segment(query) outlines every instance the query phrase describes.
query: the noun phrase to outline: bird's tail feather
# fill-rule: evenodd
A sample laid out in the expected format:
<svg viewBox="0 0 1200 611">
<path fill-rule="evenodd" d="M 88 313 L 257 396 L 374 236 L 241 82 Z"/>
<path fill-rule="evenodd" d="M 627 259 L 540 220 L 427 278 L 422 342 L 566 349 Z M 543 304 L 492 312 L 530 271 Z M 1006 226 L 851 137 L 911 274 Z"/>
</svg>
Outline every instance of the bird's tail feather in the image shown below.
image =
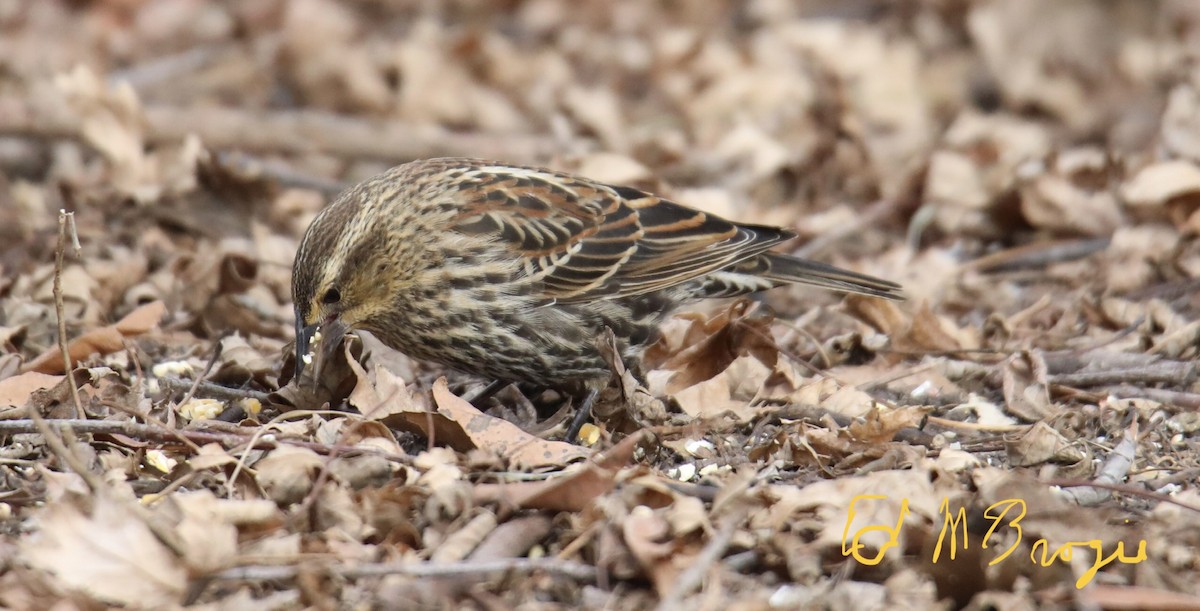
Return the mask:
<svg viewBox="0 0 1200 611">
<path fill-rule="evenodd" d="M 841 292 L 864 294 L 894 300 L 902 300 L 904 296 L 900 285 L 890 281 L 843 269 L 827 264 L 777 253 L 763 253 L 753 259 L 751 264 L 762 268 L 756 275 L 781 284 L 797 284 L 808 285 Z"/>
</svg>

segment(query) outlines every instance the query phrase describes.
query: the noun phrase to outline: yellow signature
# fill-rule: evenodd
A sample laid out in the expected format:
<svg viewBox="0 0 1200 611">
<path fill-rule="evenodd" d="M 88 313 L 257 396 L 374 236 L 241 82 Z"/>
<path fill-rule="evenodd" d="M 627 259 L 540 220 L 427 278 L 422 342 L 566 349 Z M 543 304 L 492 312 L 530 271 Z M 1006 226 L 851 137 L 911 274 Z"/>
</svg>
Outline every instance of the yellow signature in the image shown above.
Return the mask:
<svg viewBox="0 0 1200 611">
<path fill-rule="evenodd" d="M 909 512 L 909 499 L 901 499 L 899 514 L 894 525 L 872 525 L 850 532 L 851 525 L 857 514 L 857 506 L 860 501 L 888 500 L 885 495 L 858 495 L 851 500 L 842 538 L 842 554 L 853 558 L 864 565 L 878 565 L 889 549 L 898 545 L 899 532 Z M 1102 541 L 1098 539 L 1068 542 L 1053 550 L 1045 538 L 1034 541 L 1029 560 L 1046 568 L 1058 560 L 1070 562 L 1074 548 L 1091 548 L 1094 552 L 1094 560 L 1091 567 L 1076 580 L 1076 587 L 1081 589 L 1089 583 L 1100 569 L 1114 562 L 1125 564 L 1136 564 L 1146 560 L 1146 541 L 1140 539 L 1135 557 L 1126 556 L 1124 542 L 1118 541 L 1112 554 L 1104 555 Z M 1019 499 L 1006 499 L 988 506 L 982 514 L 991 524 L 981 542 L 981 548 L 987 549 L 998 529 L 1003 526 L 1015 535 L 1013 542 L 990 562 L 989 566 L 997 564 L 1010 556 L 1021 542 L 1023 534 L 1020 522 L 1026 515 L 1026 502 Z M 966 509 L 959 506 L 957 512 L 952 511 L 948 499 L 943 499 L 939 511 L 944 518 L 932 559 L 935 564 L 939 561 L 944 543 L 949 535 L 949 558 L 953 560 L 959 548 L 966 550 L 969 546 Z M 875 555 L 868 557 L 861 553 L 867 545 L 860 542 L 863 537 L 874 532 L 888 533 L 888 540 L 879 547 Z"/>
</svg>

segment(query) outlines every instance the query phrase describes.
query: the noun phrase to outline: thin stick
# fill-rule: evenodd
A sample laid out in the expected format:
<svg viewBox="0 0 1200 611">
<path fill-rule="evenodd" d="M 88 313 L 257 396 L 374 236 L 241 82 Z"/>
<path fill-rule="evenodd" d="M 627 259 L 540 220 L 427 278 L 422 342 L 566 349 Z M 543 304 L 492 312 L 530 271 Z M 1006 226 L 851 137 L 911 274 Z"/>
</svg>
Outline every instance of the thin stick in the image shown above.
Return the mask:
<svg viewBox="0 0 1200 611">
<path fill-rule="evenodd" d="M 179 407 L 185 405 L 192 399 L 200 385 L 210 372 L 221 355 L 223 350 L 223 341 L 227 335 L 217 340 L 213 353 L 205 367 L 196 377 L 193 383 L 184 396 L 178 403 Z"/>
<path fill-rule="evenodd" d="M 144 414 L 114 401 L 102 401 L 101 404 L 111 409 L 115 409 L 132 417 L 144 420 L 149 423 L 158 427 L 164 431 L 174 433 L 175 439 L 187 446 L 195 453 L 200 453 L 200 446 L 183 435 L 174 427 L 168 425 L 156 417 L 149 413 Z"/>
<path fill-rule="evenodd" d="M 991 424 L 984 424 L 960 421 L 934 416 L 929 416 L 927 420 L 929 424 L 934 424 L 945 428 L 998 433 L 1017 432 L 1021 432 L 1029 429 L 1031 425 L 1015 424 L 1011 425 Z"/>
<path fill-rule="evenodd" d="M 1158 363 L 1145 367 L 1099 371 L 1089 371 L 1048 375 L 1046 380 L 1053 385 L 1081 388 L 1118 384 L 1145 385 L 1160 383 L 1188 383 L 1195 377 L 1197 370 L 1195 363 L 1170 361 Z"/>
<path fill-rule="evenodd" d="M 60 208 L 58 221 L 59 227 L 58 238 L 55 256 L 55 271 L 53 279 L 53 294 L 58 330 L 58 343 L 71 393 L 76 418 L 86 419 L 87 415 L 82 405 L 73 373 L 73 365 L 69 350 L 63 300 L 62 285 L 63 264 L 69 221 L 77 258 L 80 252 L 80 248 L 74 222 L 74 213 L 69 213 Z"/>
<path fill-rule="evenodd" d="M 1096 481 L 1080 480 L 1064 478 L 1051 478 L 1039 480 L 1044 485 L 1064 488 L 1077 487 L 1088 487 L 1104 489 L 1129 495 L 1149 499 L 1162 503 L 1166 503 L 1178 506 L 1196 513 L 1200 513 L 1200 507 L 1177 499 L 1169 495 L 1152 491 L 1133 485 L 1125 484 L 1105 483 Z"/>
<path fill-rule="evenodd" d="M 197 134 L 209 149 L 235 149 L 245 151 L 304 154 L 323 153 L 334 157 L 394 161 L 446 156 L 461 157 L 501 158 L 522 161 L 542 161 L 562 148 L 551 136 L 514 133 L 453 131 L 432 123 L 405 123 L 311 110 L 258 110 L 241 108 L 146 105 L 142 114 L 146 141 L 151 144 L 180 142 L 190 134 Z M 57 105 L 35 104 L 16 96 L 0 96 L 0 136 L 43 138 L 70 138 L 87 142 L 82 123 L 77 115 Z"/>
<path fill-rule="evenodd" d="M 196 382 L 170 376 L 159 378 L 159 383 L 174 391 L 189 391 L 194 384 L 196 388 L 195 394 L 211 397 L 217 399 L 231 401 L 237 401 L 248 398 L 256 399 L 265 403 L 269 397 L 269 393 L 247 389 L 232 388 L 205 381 Z"/>
<path fill-rule="evenodd" d="M 283 445 L 289 445 L 307 448 L 322 454 L 338 453 L 343 456 L 368 454 L 380 456 L 390 461 L 406 465 L 413 465 L 412 457 L 389 453 L 364 447 L 335 444 L 326 444 L 295 439 L 282 439 L 260 440 L 255 433 L 261 427 L 240 432 L 221 432 L 178 429 L 167 429 L 132 421 L 92 420 L 55 420 L 57 425 L 71 427 L 75 432 L 83 434 L 98 434 L 123 435 L 134 439 L 173 442 L 179 442 L 179 436 L 197 443 L 217 443 L 227 447 L 244 444 L 253 449 L 270 449 Z M 31 419 L 0 420 L 0 435 L 11 434 L 45 434 Z"/>
<path fill-rule="evenodd" d="M 585 582 L 595 582 L 597 573 L 596 568 L 585 564 L 549 558 L 515 558 L 483 562 L 425 563 L 370 563 L 351 566 L 341 565 L 332 565 L 325 567 L 330 573 L 346 579 L 352 579 L 392 575 L 400 575 L 412 577 L 446 577 L 473 576 L 481 579 L 496 573 L 520 572 L 524 573 L 545 572 Z M 257 582 L 271 580 L 294 579 L 302 569 L 301 565 L 290 566 L 256 565 L 223 570 L 212 577 L 219 580 L 253 581 Z"/>
</svg>

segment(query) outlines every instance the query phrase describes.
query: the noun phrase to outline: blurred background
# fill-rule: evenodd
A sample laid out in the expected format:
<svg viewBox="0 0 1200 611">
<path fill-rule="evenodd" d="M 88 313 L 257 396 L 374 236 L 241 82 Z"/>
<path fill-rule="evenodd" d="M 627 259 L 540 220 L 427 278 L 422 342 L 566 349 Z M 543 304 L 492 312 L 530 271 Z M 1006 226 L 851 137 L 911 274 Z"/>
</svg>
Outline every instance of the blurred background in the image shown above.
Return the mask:
<svg viewBox="0 0 1200 611">
<path fill-rule="evenodd" d="M 284 240 L 294 240 L 317 208 L 340 187 L 410 158 L 468 156 L 553 166 L 615 183 L 632 183 L 733 218 L 791 226 L 807 239 L 827 237 L 803 252 L 908 282 L 919 295 L 946 299 L 947 271 L 912 269 L 926 247 L 959 262 L 999 249 L 1053 238 L 1110 237 L 1155 214 L 1196 179 L 1172 175 L 1169 194 L 1156 179 L 1124 192 L 1143 167 L 1165 159 L 1200 158 L 1195 59 L 1200 8 L 1192 1 L 1101 0 L 689 1 L 577 3 L 557 0 L 487 2 L 114 0 L 93 2 L 3 0 L 0 7 L 0 262 L 9 278 L 43 256 L 33 238 L 50 226 L 60 206 L 114 221 L 137 211 L 173 237 L 225 240 L 263 224 Z M 262 190 L 201 185 L 206 171 L 261 184 Z M 255 255 L 281 266 L 289 264 L 281 242 L 277 256 Z M 1103 278 L 1130 289 L 1145 278 Z M 120 227 L 84 222 L 95 231 L 120 231 Z M 100 307 L 106 311 L 123 295 L 113 294 Z M 1191 211 L 1172 209 L 1177 222 Z"/>
</svg>

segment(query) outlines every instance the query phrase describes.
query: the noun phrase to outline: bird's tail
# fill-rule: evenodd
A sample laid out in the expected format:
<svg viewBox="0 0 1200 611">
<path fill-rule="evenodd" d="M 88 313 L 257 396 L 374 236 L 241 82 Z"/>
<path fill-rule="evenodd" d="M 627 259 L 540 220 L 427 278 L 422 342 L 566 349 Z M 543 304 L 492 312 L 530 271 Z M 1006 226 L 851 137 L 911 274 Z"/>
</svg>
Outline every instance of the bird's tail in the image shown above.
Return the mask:
<svg viewBox="0 0 1200 611">
<path fill-rule="evenodd" d="M 842 292 L 864 294 L 894 300 L 900 300 L 904 298 L 901 286 L 894 282 L 859 273 L 846 270 L 827 264 L 771 252 L 758 255 L 749 263 L 762 269 L 756 275 L 781 284 L 802 284 Z"/>
<path fill-rule="evenodd" d="M 787 284 L 802 284 L 840 292 L 863 294 L 893 300 L 904 300 L 901 286 L 897 283 L 842 269 L 831 265 L 773 252 L 765 252 L 741 261 L 732 266 L 705 276 L 692 295 L 697 298 L 730 297 L 760 291 Z"/>
</svg>

